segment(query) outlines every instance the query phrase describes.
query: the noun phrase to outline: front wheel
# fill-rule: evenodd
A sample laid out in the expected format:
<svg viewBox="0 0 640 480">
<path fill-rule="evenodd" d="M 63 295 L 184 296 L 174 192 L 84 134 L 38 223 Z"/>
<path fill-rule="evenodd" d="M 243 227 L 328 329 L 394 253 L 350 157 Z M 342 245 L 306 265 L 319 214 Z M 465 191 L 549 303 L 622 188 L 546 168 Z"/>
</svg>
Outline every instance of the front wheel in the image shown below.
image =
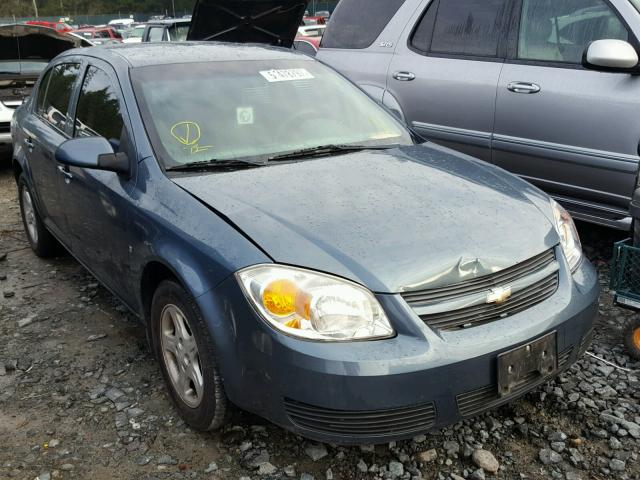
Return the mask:
<svg viewBox="0 0 640 480">
<path fill-rule="evenodd" d="M 20 175 L 18 182 L 19 201 L 24 229 L 32 249 L 39 257 L 46 258 L 56 255 L 60 249 L 60 244 L 46 228 L 43 223 L 36 209 L 32 193 L 26 181 L 24 175 Z"/>
<path fill-rule="evenodd" d="M 187 424 L 200 431 L 214 430 L 223 426 L 226 421 L 228 409 L 228 402 L 217 364 L 214 345 L 207 326 L 193 298 L 180 285 L 172 281 L 163 281 L 157 289 L 153 297 L 151 313 L 151 330 L 154 351 L 160 363 L 162 372 L 172 398 L 181 415 Z"/>
<path fill-rule="evenodd" d="M 628 325 L 625 334 L 625 344 L 631 357 L 637 360 L 640 360 L 640 318 L 636 318 Z"/>
</svg>

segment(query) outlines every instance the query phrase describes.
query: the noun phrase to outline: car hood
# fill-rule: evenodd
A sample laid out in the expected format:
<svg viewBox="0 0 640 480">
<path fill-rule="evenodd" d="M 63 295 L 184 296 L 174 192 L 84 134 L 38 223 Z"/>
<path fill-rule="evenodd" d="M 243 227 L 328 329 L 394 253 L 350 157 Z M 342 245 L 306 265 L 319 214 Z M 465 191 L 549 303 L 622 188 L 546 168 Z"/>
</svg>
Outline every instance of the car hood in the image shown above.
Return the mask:
<svg viewBox="0 0 640 480">
<path fill-rule="evenodd" d="M 261 43 L 290 48 L 300 25 L 309 0 L 196 0 L 187 39 L 191 40 L 220 41 L 240 43 Z"/>
<path fill-rule="evenodd" d="M 548 198 L 534 187 L 495 167 L 439 147 L 427 146 L 411 146 L 382 151 L 367 151 L 235 172 L 175 176 L 172 180 L 226 219 L 251 239 L 276 262 L 304 267 L 337 275 L 356 281 L 379 293 L 390 293 L 418 290 L 456 283 L 498 271 L 530 258 L 558 244 L 559 238 L 550 219 L 551 211 Z"/>
<path fill-rule="evenodd" d="M 79 47 L 91 46 L 90 42 L 76 35 L 59 33 L 52 29 L 47 27 L 28 25 L 6 25 L 0 27 L 0 61 L 11 61 L 44 60 L 48 62 L 64 51 Z"/>
</svg>

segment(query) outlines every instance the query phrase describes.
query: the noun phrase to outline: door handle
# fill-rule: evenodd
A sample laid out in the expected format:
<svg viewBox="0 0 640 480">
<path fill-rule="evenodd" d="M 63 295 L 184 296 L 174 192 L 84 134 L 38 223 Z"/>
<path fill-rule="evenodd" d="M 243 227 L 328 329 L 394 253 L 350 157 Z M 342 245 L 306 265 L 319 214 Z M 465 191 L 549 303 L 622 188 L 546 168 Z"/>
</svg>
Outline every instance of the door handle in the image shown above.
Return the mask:
<svg viewBox="0 0 640 480">
<path fill-rule="evenodd" d="M 536 84 L 527 82 L 510 82 L 507 87 L 509 91 L 516 93 L 525 94 L 534 94 L 540 92 L 541 90 L 540 86 Z"/>
<path fill-rule="evenodd" d="M 415 74 L 410 72 L 400 71 L 401 72 L 396 72 L 393 74 L 393 78 L 399 81 L 411 81 L 415 79 L 416 78 Z"/>
<path fill-rule="evenodd" d="M 27 146 L 29 149 L 33 149 L 35 146 L 35 144 L 33 140 L 29 137 L 25 137 L 24 142 Z"/>
<path fill-rule="evenodd" d="M 67 167 L 62 165 L 59 165 L 57 168 L 59 173 L 60 173 L 65 177 L 65 181 L 69 181 L 73 178 L 73 174 L 67 170 Z"/>
</svg>

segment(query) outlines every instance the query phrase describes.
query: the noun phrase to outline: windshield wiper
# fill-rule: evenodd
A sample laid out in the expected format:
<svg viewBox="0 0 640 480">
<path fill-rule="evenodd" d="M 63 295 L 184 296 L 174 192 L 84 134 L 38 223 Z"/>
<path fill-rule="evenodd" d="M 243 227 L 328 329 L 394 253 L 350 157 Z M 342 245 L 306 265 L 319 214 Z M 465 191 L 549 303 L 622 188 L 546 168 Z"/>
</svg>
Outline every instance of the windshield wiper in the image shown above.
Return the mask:
<svg viewBox="0 0 640 480">
<path fill-rule="evenodd" d="M 331 145 L 326 145 L 302 149 L 286 153 L 273 156 L 268 159 L 269 162 L 276 161 L 280 161 L 294 159 L 310 158 L 312 157 L 343 153 L 354 152 L 365 150 L 384 150 L 396 147 L 397 145 L 380 145 L 376 146 L 358 145 L 349 145 L 329 144 Z"/>
<path fill-rule="evenodd" d="M 244 160 L 217 160 L 213 159 L 211 160 L 201 161 L 167 167 L 165 171 L 177 171 L 210 170 L 234 170 L 250 168 L 255 168 L 265 166 L 265 163 L 261 163 Z"/>
</svg>

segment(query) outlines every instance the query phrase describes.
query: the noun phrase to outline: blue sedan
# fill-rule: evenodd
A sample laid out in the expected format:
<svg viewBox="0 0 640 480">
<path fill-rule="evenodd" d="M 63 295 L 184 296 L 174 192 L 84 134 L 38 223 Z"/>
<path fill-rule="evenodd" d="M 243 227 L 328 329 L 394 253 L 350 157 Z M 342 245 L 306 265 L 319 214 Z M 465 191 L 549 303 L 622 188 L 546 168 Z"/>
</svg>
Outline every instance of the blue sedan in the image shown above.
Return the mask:
<svg viewBox="0 0 640 480">
<path fill-rule="evenodd" d="M 14 167 L 25 229 L 35 254 L 45 257 L 66 249 L 141 319 L 175 405 L 188 424 L 203 431 L 222 426 L 232 403 L 307 437 L 339 443 L 376 443 L 408 437 L 458 421 L 518 397 L 568 368 L 588 347 L 599 291 L 596 272 L 583 254 L 573 222 L 567 211 L 536 188 L 494 166 L 432 144 L 424 144 L 398 120 L 342 76 L 317 61 L 285 49 L 243 45 L 190 43 L 131 45 L 69 51 L 56 58 L 43 73 L 29 100 L 17 111 L 13 121 Z"/>
</svg>

